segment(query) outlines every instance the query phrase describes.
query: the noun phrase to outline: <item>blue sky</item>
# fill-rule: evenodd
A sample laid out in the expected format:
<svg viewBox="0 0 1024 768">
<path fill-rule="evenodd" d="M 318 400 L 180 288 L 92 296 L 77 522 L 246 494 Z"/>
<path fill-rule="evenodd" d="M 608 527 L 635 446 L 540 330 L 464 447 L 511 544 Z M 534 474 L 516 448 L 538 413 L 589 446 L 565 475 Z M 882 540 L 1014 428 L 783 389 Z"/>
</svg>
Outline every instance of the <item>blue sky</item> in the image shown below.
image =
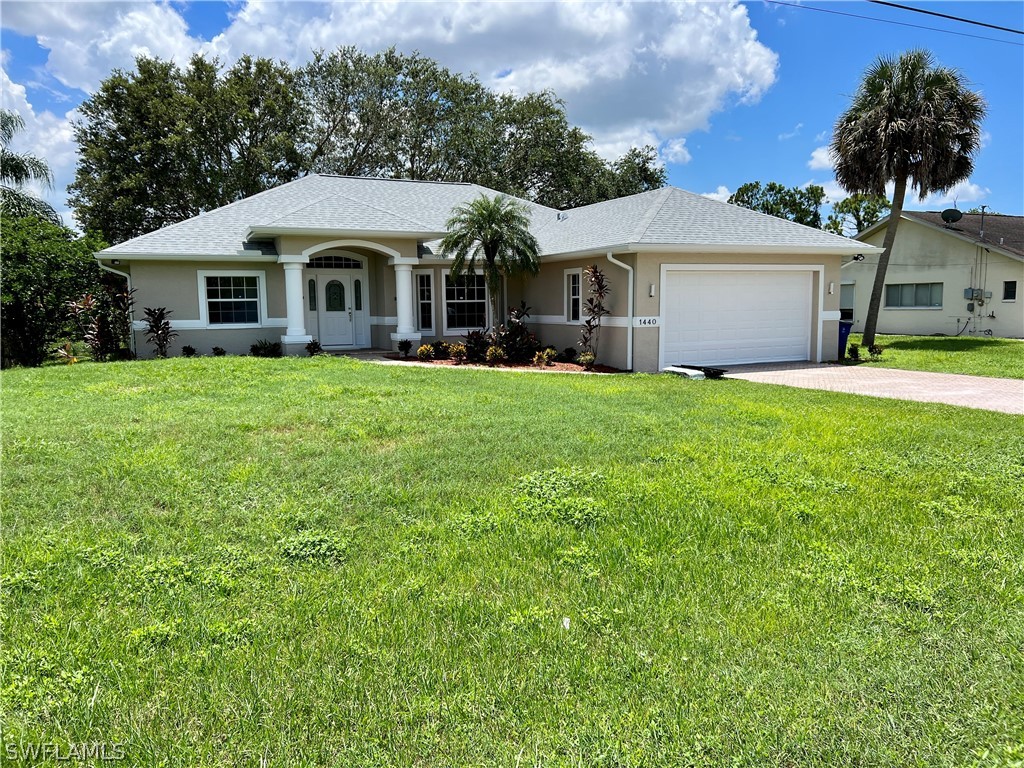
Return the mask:
<svg viewBox="0 0 1024 768">
<path fill-rule="evenodd" d="M 836 118 L 846 106 L 864 69 L 879 55 L 925 46 L 945 65 L 960 68 L 990 103 L 983 146 L 972 178 L 949 193 L 907 205 L 935 209 L 956 202 L 964 209 L 983 203 L 1002 213 L 1024 213 L 1024 37 L 865 2 L 806 1 L 795 7 L 763 2 L 574 2 L 352 3 L 220 2 L 57 3 L 2 0 L 3 106 L 21 113 L 29 127 L 16 146 L 47 158 L 57 175 L 56 189 L 43 194 L 62 212 L 67 212 L 65 187 L 74 176 L 75 150 L 70 128 L 75 108 L 114 67 L 131 68 L 135 54 L 146 53 L 185 62 L 194 51 L 214 54 L 227 64 L 246 52 L 302 64 L 312 48 L 352 44 L 372 52 L 393 44 L 403 51 L 418 50 L 461 72 L 473 72 L 493 88 L 521 92 L 550 87 L 566 101 L 570 118 L 595 136 L 595 149 L 611 158 L 635 144 L 656 143 L 674 185 L 722 199 L 747 180 L 778 181 L 788 185 L 822 184 L 833 201 L 842 197 L 823 151 Z M 912 4 L 916 7 L 1024 30 L 1024 2 L 941 2 Z M 842 15 L 849 14 L 932 29 L 923 29 Z"/>
</svg>

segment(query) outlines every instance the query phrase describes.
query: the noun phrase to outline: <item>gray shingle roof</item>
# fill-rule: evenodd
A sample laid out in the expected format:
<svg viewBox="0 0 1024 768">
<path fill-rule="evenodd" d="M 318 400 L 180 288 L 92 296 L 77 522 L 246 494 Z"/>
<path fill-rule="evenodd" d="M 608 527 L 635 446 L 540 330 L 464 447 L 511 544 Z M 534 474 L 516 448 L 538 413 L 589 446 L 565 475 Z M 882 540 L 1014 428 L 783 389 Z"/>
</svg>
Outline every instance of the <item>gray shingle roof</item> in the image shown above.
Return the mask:
<svg viewBox="0 0 1024 768">
<path fill-rule="evenodd" d="M 484 194 L 496 193 L 479 185 L 316 175 L 310 175 L 251 197 L 114 246 L 99 253 L 105 257 L 138 255 L 231 257 L 246 249 L 246 238 L 254 228 L 262 237 L 302 229 L 342 232 L 385 232 L 432 240 L 441 236 L 453 208 Z M 552 256 L 618 247 L 652 245 L 689 247 L 712 246 L 720 249 L 755 250 L 759 247 L 857 251 L 865 246 L 815 229 L 702 197 L 673 187 L 666 188 L 570 210 L 560 216 L 556 210 L 524 201 L 530 209 L 533 229 L 544 255 Z"/>
</svg>

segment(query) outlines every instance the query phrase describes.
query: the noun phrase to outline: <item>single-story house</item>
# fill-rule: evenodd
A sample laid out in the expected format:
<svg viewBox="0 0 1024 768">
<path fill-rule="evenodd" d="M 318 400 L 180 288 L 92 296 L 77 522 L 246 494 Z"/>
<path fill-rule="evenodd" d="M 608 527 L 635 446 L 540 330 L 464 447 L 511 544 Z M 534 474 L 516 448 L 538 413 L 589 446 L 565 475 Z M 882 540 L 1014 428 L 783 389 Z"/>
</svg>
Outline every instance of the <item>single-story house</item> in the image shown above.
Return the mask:
<svg viewBox="0 0 1024 768">
<path fill-rule="evenodd" d="M 879 333 L 919 335 L 979 334 L 1024 339 L 1024 217 L 993 214 L 962 214 L 958 221 L 947 223 L 940 212 L 903 211 L 887 272 L 877 328 Z M 862 331 L 879 257 L 865 254 L 864 261 L 845 260 L 842 270 L 840 306 L 845 318 L 854 321 L 853 331 Z M 883 244 L 888 217 L 855 236 L 860 241 L 877 247 Z"/>
<path fill-rule="evenodd" d="M 315 338 L 326 349 L 394 348 L 399 341 L 457 340 L 471 330 L 490 326 L 488 291 L 481 274 L 453 280 L 437 246 L 454 207 L 495 191 L 472 184 L 311 175 L 103 250 L 96 255 L 102 266 L 128 274 L 137 302 L 136 343 L 141 354 L 145 347 L 140 319 L 144 307 L 167 307 L 178 335 L 172 354 L 187 344 L 206 354 L 216 345 L 232 353 L 245 353 L 257 339 L 281 340 L 287 353 L 302 354 L 306 343 Z M 670 187 L 562 212 L 525 201 L 542 255 L 539 275 L 504 280 L 502 305 L 531 307 L 530 326 L 544 343 L 561 349 L 577 344 L 588 289 L 581 270 L 598 263 L 610 280 L 610 315 L 603 322 L 599 362 L 625 369 L 651 372 L 673 364 L 717 365 L 767 361 L 836 359 L 838 342 L 840 263 L 844 256 L 875 251 L 871 246 Z"/>
</svg>

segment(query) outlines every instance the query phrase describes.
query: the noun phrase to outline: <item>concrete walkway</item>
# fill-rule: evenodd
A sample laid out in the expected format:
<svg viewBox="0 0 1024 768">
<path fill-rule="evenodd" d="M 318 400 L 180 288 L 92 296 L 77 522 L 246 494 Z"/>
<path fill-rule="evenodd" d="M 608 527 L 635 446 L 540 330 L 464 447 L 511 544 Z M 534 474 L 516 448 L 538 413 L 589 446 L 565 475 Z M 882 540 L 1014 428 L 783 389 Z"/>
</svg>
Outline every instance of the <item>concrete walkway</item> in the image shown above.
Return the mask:
<svg viewBox="0 0 1024 768">
<path fill-rule="evenodd" d="M 727 377 L 756 382 L 896 399 L 938 403 L 1024 415 L 1024 380 L 996 378 L 869 367 L 864 365 L 843 365 L 802 362 L 729 366 Z"/>
</svg>

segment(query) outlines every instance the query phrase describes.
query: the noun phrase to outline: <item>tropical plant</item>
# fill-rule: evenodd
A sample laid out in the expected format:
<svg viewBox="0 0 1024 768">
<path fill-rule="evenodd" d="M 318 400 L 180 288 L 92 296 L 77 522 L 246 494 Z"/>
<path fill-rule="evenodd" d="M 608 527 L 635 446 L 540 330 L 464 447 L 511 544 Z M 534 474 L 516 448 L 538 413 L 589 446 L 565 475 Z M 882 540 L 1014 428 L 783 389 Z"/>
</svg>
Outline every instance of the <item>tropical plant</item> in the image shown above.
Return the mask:
<svg viewBox="0 0 1024 768">
<path fill-rule="evenodd" d="M 145 307 L 144 311 L 145 333 L 147 341 L 155 346 L 157 357 L 163 358 L 167 357 L 170 343 L 178 334 L 172 330 L 169 318 L 172 311 L 163 307 L 155 308 Z"/>
<path fill-rule="evenodd" d="M 478 330 L 473 330 L 464 335 L 467 357 L 467 361 L 473 363 L 480 363 L 485 362 L 487 349 L 489 345 L 487 335 Z"/>
<path fill-rule="evenodd" d="M 465 344 L 461 343 L 454 343 L 450 345 L 450 355 L 457 365 L 466 361 L 467 357 L 467 349 Z"/>
<path fill-rule="evenodd" d="M 490 365 L 498 364 L 506 360 L 505 350 L 497 345 L 490 345 L 486 352 L 486 362 Z"/>
<path fill-rule="evenodd" d="M 539 245 L 530 230 L 529 210 L 525 205 L 500 193 L 493 198 L 482 195 L 469 203 L 456 207 L 446 224 L 447 233 L 440 244 L 440 251 L 443 256 L 452 258 L 451 277 L 456 278 L 465 274 L 471 274 L 480 266 L 489 291 L 493 318 L 498 319 L 499 295 L 502 279 L 525 273 L 535 276 L 539 270 Z"/>
<path fill-rule="evenodd" d="M 219 346 L 213 346 L 212 349 L 212 353 L 214 357 L 221 356 L 226 356 L 226 350 Z"/>
<path fill-rule="evenodd" d="M 282 356 L 283 352 L 281 343 L 262 338 L 250 346 L 250 354 L 255 357 L 268 358 L 278 358 Z"/>
<path fill-rule="evenodd" d="M 398 351 L 402 353 L 404 358 L 405 356 L 407 359 L 412 348 L 413 342 L 408 339 L 401 339 L 397 345 Z"/>
<path fill-rule="evenodd" d="M 583 274 L 589 286 L 590 294 L 584 305 L 584 312 L 586 319 L 582 325 L 581 338 L 579 345 L 584 353 L 589 353 L 596 359 L 598 351 L 602 318 L 610 314 L 604 303 L 611 290 L 606 277 L 600 268 L 595 264 L 584 269 Z"/>
<path fill-rule="evenodd" d="M 326 355 L 320 342 L 315 339 L 313 339 L 305 345 L 305 350 L 310 357 L 321 356 Z"/>
<path fill-rule="evenodd" d="M 417 350 L 417 359 L 423 362 L 428 362 L 434 359 L 434 348 L 429 344 L 422 344 Z"/>
<path fill-rule="evenodd" d="M 197 351 L 194 346 L 188 345 L 184 345 L 182 348 L 182 356 L 188 358 L 196 357 Z"/>
<path fill-rule="evenodd" d="M 837 180 L 848 192 L 884 195 L 886 183 L 894 183 L 891 209 L 865 321 L 863 346 L 873 345 L 886 274 L 908 186 L 916 190 L 922 202 L 932 191 L 944 191 L 970 177 L 981 138 L 981 122 L 987 110 L 983 96 L 969 89 L 967 79 L 958 70 L 937 65 L 931 53 L 914 49 L 897 57 L 880 56 L 866 71 L 849 107 L 837 120 L 830 149 Z"/>
<path fill-rule="evenodd" d="M 540 344 L 535 334 L 531 333 L 526 324 L 530 308 L 522 301 L 521 306 L 517 308 L 509 308 L 508 322 L 498 326 L 488 337 L 490 346 L 500 347 L 504 352 L 505 359 L 510 363 L 517 364 L 528 362 L 540 348 Z"/>
<path fill-rule="evenodd" d="M 26 128 L 22 116 L 10 110 L 0 110 L 0 210 L 13 218 L 30 217 L 40 218 L 59 226 L 62 222 L 59 216 L 50 205 L 24 191 L 23 187 L 33 181 L 41 183 L 45 188 L 51 188 L 53 181 L 52 172 L 45 161 L 31 154 L 14 152 L 9 149 L 9 145 L 17 134 Z"/>
<path fill-rule="evenodd" d="M 77 300 L 67 302 L 67 307 L 81 337 L 89 347 L 94 361 L 101 362 L 111 359 L 127 359 L 133 357 L 130 339 L 134 305 L 134 289 L 129 289 L 121 280 L 114 283 L 106 282 L 96 294 L 86 293 Z"/>
</svg>

